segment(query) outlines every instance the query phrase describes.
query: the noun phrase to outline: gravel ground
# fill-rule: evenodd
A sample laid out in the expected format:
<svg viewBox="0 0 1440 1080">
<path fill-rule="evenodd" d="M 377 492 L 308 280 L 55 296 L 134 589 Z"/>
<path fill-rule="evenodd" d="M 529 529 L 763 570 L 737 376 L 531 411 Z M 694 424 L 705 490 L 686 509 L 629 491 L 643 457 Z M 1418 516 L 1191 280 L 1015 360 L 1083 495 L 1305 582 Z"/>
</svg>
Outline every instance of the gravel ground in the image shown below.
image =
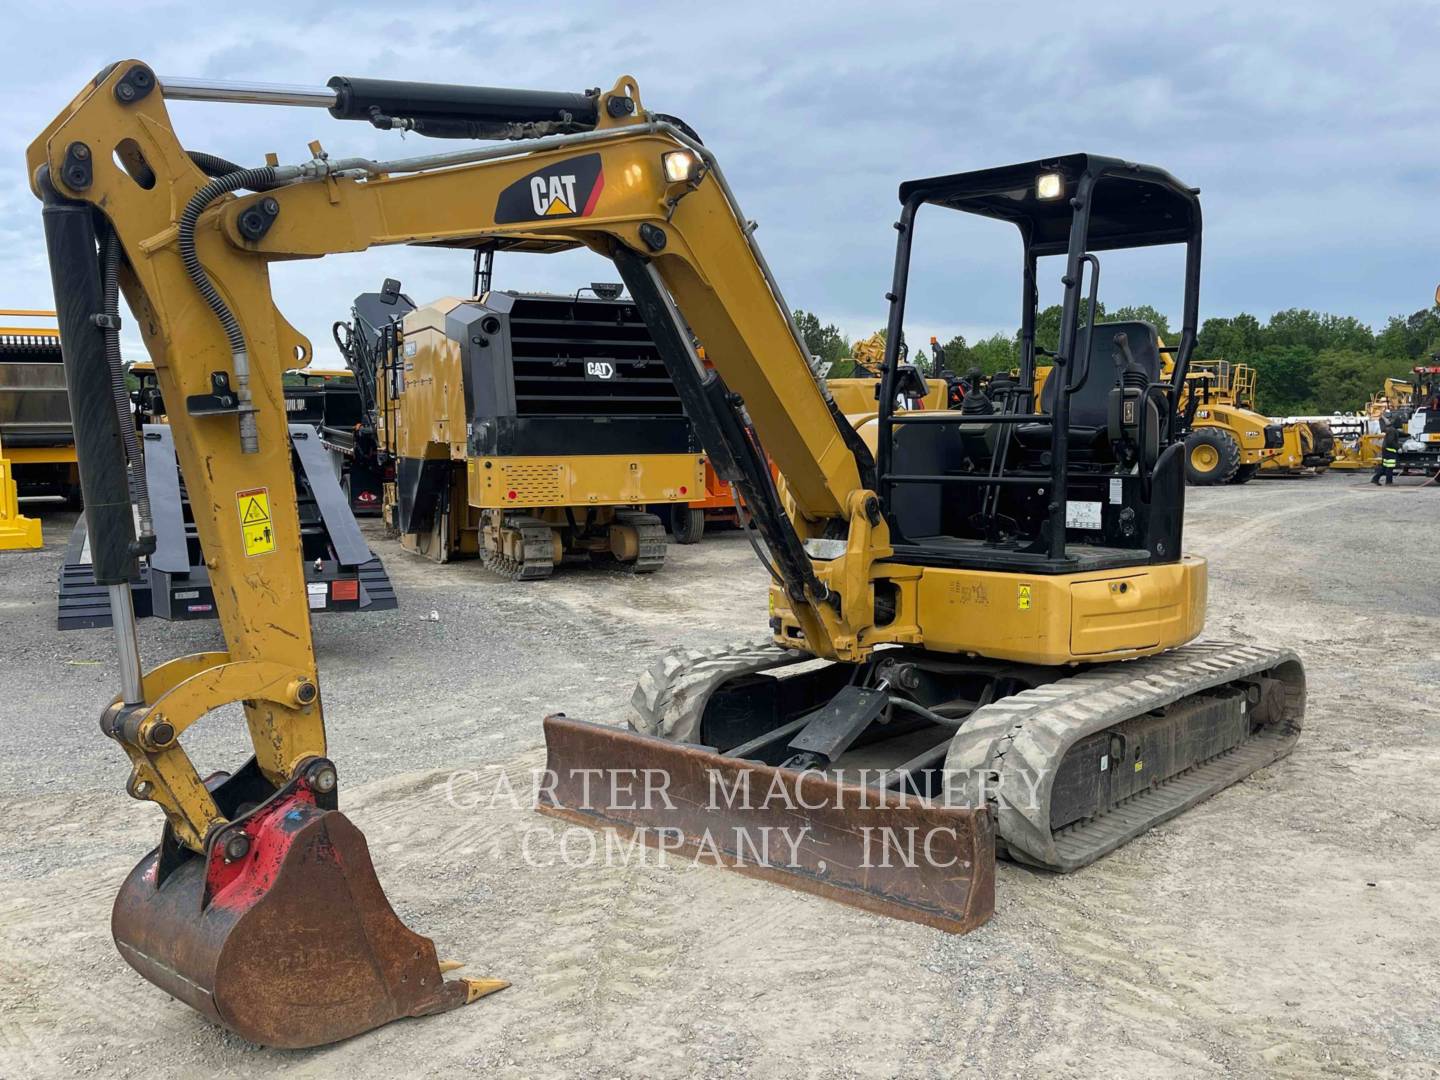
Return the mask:
<svg viewBox="0 0 1440 1080">
<path fill-rule="evenodd" d="M 1306 731 L 1293 755 L 1075 875 L 1061 877 L 1000 865 L 995 919 L 964 938 L 890 920 L 679 859 L 579 868 L 588 840 L 524 809 L 469 807 L 470 798 L 543 763 L 540 719 L 548 711 L 619 722 L 636 673 L 657 650 L 753 638 L 765 628 L 764 573 L 736 533 L 670 551 L 671 565 L 651 579 L 580 569 L 531 586 L 497 582 L 476 563 L 431 566 L 367 528 L 402 597 L 398 612 L 315 619 L 332 754 L 342 771 L 342 805 L 367 834 L 382 880 L 401 917 L 475 972 L 510 978 L 514 987 L 456 1014 L 400 1023 L 322 1051 L 268 1052 L 231 1037 L 140 979 L 118 957 L 108 935 L 109 906 L 123 876 L 158 836 L 158 813 L 124 797 L 124 755 L 95 728 L 99 709 L 117 684 L 108 631 L 56 632 L 53 587 L 72 516 L 48 512 L 43 552 L 0 554 L 0 728 L 8 738 L 0 779 L 0 1076 L 335 1075 L 361 1078 L 468 1070 L 500 1077 L 814 1076 L 1438 1077 L 1440 1056 L 1440 837 L 1434 778 L 1440 762 L 1440 615 L 1432 552 L 1440 493 L 1409 480 L 1382 491 L 1341 475 L 1191 492 L 1188 549 L 1211 559 L 1210 637 L 1292 645 L 1306 661 L 1311 689 Z M 222 711 L 185 737 L 202 771 L 242 761 L 241 724 Z M 146 660 L 219 646 L 215 625 L 149 622 L 141 630 Z"/>
</svg>

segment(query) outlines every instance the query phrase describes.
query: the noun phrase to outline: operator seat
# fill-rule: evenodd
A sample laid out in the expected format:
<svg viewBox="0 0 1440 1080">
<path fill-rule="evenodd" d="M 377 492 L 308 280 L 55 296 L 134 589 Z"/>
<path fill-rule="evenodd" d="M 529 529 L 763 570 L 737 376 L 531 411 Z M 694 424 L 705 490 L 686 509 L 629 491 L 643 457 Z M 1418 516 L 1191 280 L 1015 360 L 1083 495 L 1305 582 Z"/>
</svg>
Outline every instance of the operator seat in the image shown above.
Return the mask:
<svg viewBox="0 0 1440 1080">
<path fill-rule="evenodd" d="M 1107 460 L 1110 455 L 1108 420 L 1110 393 L 1116 385 L 1116 372 L 1124 368 L 1126 359 L 1116 340 L 1119 335 L 1124 335 L 1134 359 L 1152 384 L 1159 378 L 1161 368 L 1158 333 L 1152 323 L 1137 321 L 1095 323 L 1091 336 L 1089 365 L 1082 383 L 1071 396 L 1068 427 L 1070 456 L 1075 460 Z M 1052 428 L 1050 421 L 1019 425 L 1016 432 L 1017 441 L 1028 450 L 1043 450 L 1049 448 Z M 1053 415 L 1056 397 L 1062 380 L 1057 372 L 1046 380 L 1041 395 L 1040 410 Z M 1082 326 L 1077 337 L 1082 340 L 1085 332 Z"/>
</svg>

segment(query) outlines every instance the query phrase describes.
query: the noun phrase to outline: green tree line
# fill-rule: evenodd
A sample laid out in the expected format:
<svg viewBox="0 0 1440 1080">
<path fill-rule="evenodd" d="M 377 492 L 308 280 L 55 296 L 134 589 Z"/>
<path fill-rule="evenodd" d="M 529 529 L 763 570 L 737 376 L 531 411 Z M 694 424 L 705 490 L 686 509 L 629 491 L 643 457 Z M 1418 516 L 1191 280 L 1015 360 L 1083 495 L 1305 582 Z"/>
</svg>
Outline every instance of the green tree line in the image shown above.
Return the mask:
<svg viewBox="0 0 1440 1080">
<path fill-rule="evenodd" d="M 1204 320 L 1198 335 L 1194 358 L 1250 363 L 1257 371 L 1258 408 L 1272 415 L 1344 412 L 1361 409 L 1387 377 L 1407 378 L 1412 367 L 1440 350 L 1440 304 L 1405 316 L 1392 316 L 1378 333 L 1359 319 L 1296 308 L 1274 313 L 1266 323 L 1247 313 Z M 976 366 L 989 375 L 1018 365 L 1019 331 L 1012 335 L 996 334 L 971 343 L 958 334 L 943 345 L 944 365 L 961 375 Z M 832 362 L 831 374 L 839 378 L 852 373 L 849 339 L 833 324 L 823 324 L 817 315 L 797 310 L 794 317 L 813 356 Z M 1108 312 L 1102 302 L 1096 304 L 1099 317 L 1108 321 L 1142 320 L 1152 322 L 1168 344 L 1178 343 L 1167 316 L 1148 305 L 1121 307 Z M 1061 305 L 1052 305 L 1037 314 L 1036 337 L 1038 347 L 1054 351 L 1058 344 Z M 912 345 L 912 359 L 930 369 L 929 349 Z"/>
</svg>

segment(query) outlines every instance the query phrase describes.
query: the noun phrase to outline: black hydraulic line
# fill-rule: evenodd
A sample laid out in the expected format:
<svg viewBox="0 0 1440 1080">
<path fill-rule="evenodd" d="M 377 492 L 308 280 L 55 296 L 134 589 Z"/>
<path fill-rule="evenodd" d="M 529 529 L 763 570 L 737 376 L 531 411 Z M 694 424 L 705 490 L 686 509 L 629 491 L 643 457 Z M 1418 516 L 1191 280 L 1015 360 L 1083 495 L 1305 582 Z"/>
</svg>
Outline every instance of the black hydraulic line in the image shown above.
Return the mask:
<svg viewBox="0 0 1440 1080">
<path fill-rule="evenodd" d="M 217 317 L 226 333 L 232 352 L 244 352 L 246 348 L 243 332 L 238 321 L 212 284 L 199 259 L 195 239 L 195 228 L 199 217 L 208 206 L 221 196 L 233 191 L 273 182 L 276 170 L 270 166 L 254 169 L 242 169 L 217 177 L 197 191 L 188 202 L 181 215 L 178 227 L 178 247 L 187 273 L 197 290 Z"/>
<path fill-rule="evenodd" d="M 118 235 L 112 224 L 106 222 L 101 247 L 103 307 L 101 324 L 110 379 L 111 390 L 129 471 L 129 484 L 138 516 L 137 554 L 153 554 L 156 544 L 146 477 L 125 376 L 119 337 L 120 326 L 119 303 L 119 270 L 123 255 Z"/>
<path fill-rule="evenodd" d="M 90 205 L 63 198 L 50 180 L 48 168 L 42 168 L 36 179 L 44 202 L 42 215 L 61 342 L 78 467 L 85 506 L 94 579 L 98 585 L 126 585 L 135 572 L 135 538 L 123 439 L 113 397 L 103 328 L 104 290 L 98 257 L 95 213 Z"/>
<path fill-rule="evenodd" d="M 204 300 L 215 314 L 226 334 L 231 350 L 240 409 L 239 417 L 242 453 L 255 453 L 258 449 L 258 437 L 249 387 L 249 359 L 243 331 L 238 320 L 213 285 L 198 256 L 195 238 L 195 228 L 199 217 L 208 206 L 223 195 L 241 189 L 261 190 L 263 186 L 273 185 L 276 179 L 276 168 L 268 167 L 243 169 L 212 179 L 191 197 L 181 214 L 178 229 L 178 248 L 187 274 Z"/>
<path fill-rule="evenodd" d="M 193 163 L 209 176 L 214 177 L 225 176 L 244 171 L 244 167 L 218 156 L 199 151 L 187 151 L 187 154 Z"/>
<path fill-rule="evenodd" d="M 855 458 L 861 484 L 865 489 L 878 492 L 877 466 L 874 456 L 869 447 L 833 398 L 827 394 L 825 398 L 826 404 L 846 446 Z"/>
<path fill-rule="evenodd" d="M 761 545 L 757 530 L 753 523 L 753 517 L 744 508 L 737 485 L 731 484 L 732 503 L 735 507 L 737 515 L 737 524 L 745 536 L 757 558 L 776 584 L 784 587 L 785 582 L 770 560 L 768 553 Z"/>
<path fill-rule="evenodd" d="M 186 151 L 187 155 L 193 163 L 209 176 L 216 177 L 243 171 L 243 167 L 218 156 L 198 151 Z M 155 174 L 140 158 L 127 164 L 137 182 L 146 187 L 152 186 L 155 181 Z M 274 184 L 253 189 L 257 191 L 269 190 Z"/>
<path fill-rule="evenodd" d="M 891 706 L 920 716 L 935 724 L 958 730 L 963 724 L 963 720 L 945 716 L 908 699 L 893 695 L 889 695 L 889 702 Z"/>
</svg>

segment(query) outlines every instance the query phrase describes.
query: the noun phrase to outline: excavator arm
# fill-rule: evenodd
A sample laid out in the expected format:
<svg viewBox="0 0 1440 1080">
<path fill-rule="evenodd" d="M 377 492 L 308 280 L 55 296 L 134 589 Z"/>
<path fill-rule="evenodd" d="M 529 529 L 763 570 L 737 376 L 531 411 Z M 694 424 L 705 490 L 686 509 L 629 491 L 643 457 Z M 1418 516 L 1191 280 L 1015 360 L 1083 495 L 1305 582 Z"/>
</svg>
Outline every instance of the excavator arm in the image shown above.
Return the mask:
<svg viewBox="0 0 1440 1080">
<path fill-rule="evenodd" d="M 28 148 L 29 173 L 44 214 L 98 584 L 110 587 L 122 662 L 122 689 L 101 722 L 131 759 L 130 795 L 159 804 L 168 823 L 161 845 L 135 871 L 116 904 L 115 933 L 123 954 L 148 978 L 252 1039 L 284 1046 L 327 1042 L 396 1017 L 446 1009 L 504 984 L 475 979 L 441 985 L 432 945 L 398 923 L 375 882 L 361 836 L 336 811 L 336 771 L 327 758 L 321 692 L 308 623 L 281 374 L 310 360 L 311 345 L 274 304 L 269 264 L 385 245 L 588 247 L 613 260 L 650 325 L 674 382 L 718 473 L 740 487 L 812 653 L 858 661 L 874 646 L 874 561 L 890 553 L 867 449 L 828 397 L 716 159 L 681 123 L 646 113 L 632 78 L 587 98 L 595 119 L 537 125 L 513 92 L 435 87 L 485 97 L 487 135 L 512 115 L 520 134 L 542 138 L 391 161 L 330 158 L 316 142 L 299 164 L 244 167 L 181 146 L 166 109 L 167 85 L 142 63 L 127 60 L 100 73 Z M 108 387 L 118 364 L 118 289 L 124 293 L 155 366 L 214 591 L 226 650 L 171 660 L 142 675 L 127 584 L 148 536 L 132 527 L 131 491 L 139 465 Z M 338 982 L 268 955 L 245 923 L 246 904 L 271 907 L 249 921 L 300 918 L 313 908 L 351 908 L 349 939 L 329 944 L 340 970 L 356 969 L 342 992 L 316 992 Z M 200 777 L 182 745 L 184 732 L 211 711 L 234 702 L 243 707 L 255 758 L 233 776 Z M 390 84 L 333 79 L 332 113 L 401 126 Z M 844 546 L 841 556 L 813 563 L 804 544 L 813 538 Z M 254 1003 L 310 999 L 307 1017 Z M 782 507 L 765 455 L 783 472 L 789 497 Z M 430 114 L 431 131 L 473 132 Z M 234 976 L 236 952 L 249 957 L 248 976 Z M 713 371 L 695 356 L 694 336 L 704 343 Z M 154 911 L 169 909 L 165 932 L 156 932 Z M 293 984 L 275 988 L 273 970 L 288 971 Z"/>
</svg>

